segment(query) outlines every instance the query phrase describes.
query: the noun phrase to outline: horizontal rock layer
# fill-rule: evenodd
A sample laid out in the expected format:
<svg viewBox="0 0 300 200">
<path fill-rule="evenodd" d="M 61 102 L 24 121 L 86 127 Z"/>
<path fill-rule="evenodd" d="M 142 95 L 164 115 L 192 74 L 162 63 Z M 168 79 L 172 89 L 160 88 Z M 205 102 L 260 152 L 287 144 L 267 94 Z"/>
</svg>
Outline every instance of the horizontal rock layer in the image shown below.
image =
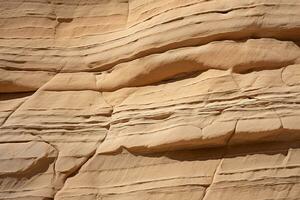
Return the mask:
<svg viewBox="0 0 300 200">
<path fill-rule="evenodd" d="M 247 199 L 285 199 L 294 200 L 300 198 L 300 124 L 300 2 L 296 0 L 249 0 L 245 1 L 189 0 L 144 1 L 138 0 L 74 0 L 70 1 L 54 0 L 14 0 L 8 1 L 0 0 L 0 199 L 67 200 L 75 199 L 86 200 L 184 199 L 188 200 Z"/>
</svg>

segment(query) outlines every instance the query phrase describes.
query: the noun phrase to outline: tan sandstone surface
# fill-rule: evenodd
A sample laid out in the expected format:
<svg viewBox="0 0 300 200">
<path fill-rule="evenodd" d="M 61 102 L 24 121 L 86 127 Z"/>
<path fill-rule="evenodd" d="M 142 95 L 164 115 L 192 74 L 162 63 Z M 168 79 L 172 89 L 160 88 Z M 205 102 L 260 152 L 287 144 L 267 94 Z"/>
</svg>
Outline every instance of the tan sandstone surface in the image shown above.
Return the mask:
<svg viewBox="0 0 300 200">
<path fill-rule="evenodd" d="M 300 200 L 300 0 L 0 0 L 0 200 L 214 200 Z"/>
</svg>

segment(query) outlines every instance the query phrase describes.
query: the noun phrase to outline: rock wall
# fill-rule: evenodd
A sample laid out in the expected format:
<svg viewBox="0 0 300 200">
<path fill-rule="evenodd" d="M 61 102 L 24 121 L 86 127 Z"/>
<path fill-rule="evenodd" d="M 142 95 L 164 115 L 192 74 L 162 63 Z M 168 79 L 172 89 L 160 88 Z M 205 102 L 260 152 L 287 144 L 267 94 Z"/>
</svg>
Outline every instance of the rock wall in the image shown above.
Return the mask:
<svg viewBox="0 0 300 200">
<path fill-rule="evenodd" d="M 9 200 L 169 200 L 300 200 L 300 0 L 100 0 L 0 0 L 0 199 Z"/>
</svg>

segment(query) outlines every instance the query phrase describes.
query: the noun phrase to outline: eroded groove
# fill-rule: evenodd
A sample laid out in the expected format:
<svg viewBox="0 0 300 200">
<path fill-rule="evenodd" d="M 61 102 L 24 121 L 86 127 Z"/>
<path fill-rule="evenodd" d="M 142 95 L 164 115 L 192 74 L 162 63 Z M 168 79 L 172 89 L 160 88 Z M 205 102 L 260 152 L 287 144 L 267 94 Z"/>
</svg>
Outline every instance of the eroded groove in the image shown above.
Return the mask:
<svg viewBox="0 0 300 200">
<path fill-rule="evenodd" d="M 244 74 L 250 73 L 255 71 L 270 70 L 278 69 L 290 65 L 296 64 L 300 62 L 300 50 L 295 43 L 287 41 L 280 41 L 272 39 L 252 39 L 244 41 L 223 41 L 213 42 L 203 46 L 173 49 L 164 53 L 147 56 L 130 62 L 122 63 L 116 66 L 116 68 L 109 73 L 102 75 L 105 77 L 100 80 L 100 91 L 114 91 L 126 87 L 138 87 L 148 85 L 150 85 L 170 79 L 185 76 L 189 76 L 210 70 L 210 69 L 225 70 L 230 70 L 235 73 Z M 294 56 L 278 60 L 277 58 L 271 55 L 278 51 L 284 53 L 291 51 Z M 239 57 L 233 56 L 230 62 L 227 60 L 220 62 L 208 59 L 209 55 L 214 56 L 216 60 L 223 60 L 230 52 L 234 53 L 234 50 Z M 278 50 L 271 52 L 267 52 L 262 44 L 266 46 L 270 45 L 270 48 L 276 46 Z M 251 51 L 256 51 L 257 57 L 249 57 L 242 60 L 239 58 L 242 57 L 246 57 L 246 54 L 253 52 Z M 127 72 L 131 72 L 127 76 L 120 79 L 116 78 Z M 288 50 L 284 45 L 288 45 L 292 48 Z M 220 48 L 225 50 L 220 51 Z M 230 44 L 230 49 L 228 48 Z"/>
<path fill-rule="evenodd" d="M 296 41 L 300 38 L 293 38 L 287 37 L 282 34 L 282 30 L 276 34 L 272 36 L 272 29 L 267 29 L 261 28 L 257 30 L 261 31 L 257 34 L 254 27 L 250 27 L 252 28 L 245 29 L 241 31 L 224 33 L 225 34 L 219 34 L 208 36 L 209 37 L 192 38 L 181 41 L 171 43 L 164 46 L 156 47 L 152 48 L 148 48 L 137 53 L 130 57 L 125 58 L 106 64 L 98 64 L 98 61 L 89 64 L 89 70 L 85 70 L 88 72 L 99 72 L 104 71 L 110 69 L 119 64 L 136 60 L 151 55 L 157 54 L 161 54 L 171 50 L 174 50 L 187 47 L 194 47 L 201 46 L 207 44 L 211 42 L 221 41 L 225 40 L 240 41 L 251 39 L 267 38 L 271 38 L 276 39 L 282 41 Z M 292 29 L 287 31 L 290 33 L 295 33 L 300 31 L 300 29 L 296 29 L 294 30 Z M 97 65 L 101 65 L 98 68 Z"/>
<path fill-rule="evenodd" d="M 1 130 L 7 131 L 7 137 L 12 136 L 9 142 L 0 141 L 1 145 L 7 143 L 19 145 L 27 140 L 47 143 L 57 155 L 48 160 L 41 159 L 33 170 L 42 175 L 46 168 L 39 163 L 53 163 L 53 176 L 48 187 L 55 190 L 53 198 L 47 197 L 42 199 L 78 199 L 83 198 L 98 199 L 181 199 L 196 191 L 204 191 L 197 199 L 202 195 L 205 200 L 213 198 L 209 196 L 217 184 L 240 191 L 247 188 L 254 194 L 261 194 L 260 189 L 252 192 L 252 187 L 261 186 L 275 192 L 290 193 L 288 184 L 298 183 L 296 154 L 293 150 L 300 147 L 299 137 L 298 92 L 299 37 L 298 10 L 300 4 L 293 0 L 268 2 L 264 0 L 244 2 L 235 1 L 229 2 L 205 1 L 189 3 L 182 1 L 159 2 L 154 6 L 143 4 L 138 0 L 119 0 L 99 3 L 87 2 L 26 2 L 15 7 L 14 3 L 1 11 L 1 20 L 7 20 L 4 24 L 1 49 L 0 68 L 5 69 L 11 74 L 17 71 L 35 74 L 30 71 L 53 72 L 53 76 L 13 110 L 0 126 Z M 197 47 L 207 50 L 213 44 L 228 43 L 228 49 L 218 44 L 207 56 L 200 59 L 201 53 L 191 56 Z M 265 49 L 262 53 L 251 49 L 243 55 L 239 53 L 255 46 L 253 41 L 260 45 L 258 49 Z M 23 188 L 27 180 L 19 179 L 20 191 L 30 191 Z M 22 105 L 29 100 L 33 100 L 29 106 L 22 111 Z M 231 175 L 237 175 L 242 181 L 229 180 Z M 132 12 L 129 3 L 140 5 Z M 42 76 L 39 72 L 31 81 L 39 80 Z M 22 172 L 8 175 L 19 178 Z M 11 18 L 15 24 L 5 27 Z M 168 74 L 175 65 L 179 70 Z M 76 72 L 90 72 L 77 77 Z M 25 171 L 24 177 L 31 178 L 31 174 Z M 236 45 L 243 46 L 228 53 Z M 38 185 L 35 179 L 27 184 Z M 62 72 L 71 72 L 70 78 Z M 269 52 L 273 57 L 265 60 Z M 10 99 L 0 96 L 0 101 Z M 285 162 L 277 166 L 283 157 Z M 184 50 L 191 48 L 183 57 Z M 13 195 L 14 187 L 8 188 Z M 285 182 L 281 188 L 274 187 Z M 20 109 L 21 114 L 13 118 Z M 250 166 L 260 162 L 260 166 Z M 27 93 L 19 96 L 26 98 Z M 280 170 L 286 170 L 286 176 Z M 179 55 L 172 56 L 175 51 Z M 219 57 L 220 52 L 226 52 Z M 174 197 L 166 198 L 170 194 Z M 140 73 L 135 73 L 138 68 Z"/>
</svg>

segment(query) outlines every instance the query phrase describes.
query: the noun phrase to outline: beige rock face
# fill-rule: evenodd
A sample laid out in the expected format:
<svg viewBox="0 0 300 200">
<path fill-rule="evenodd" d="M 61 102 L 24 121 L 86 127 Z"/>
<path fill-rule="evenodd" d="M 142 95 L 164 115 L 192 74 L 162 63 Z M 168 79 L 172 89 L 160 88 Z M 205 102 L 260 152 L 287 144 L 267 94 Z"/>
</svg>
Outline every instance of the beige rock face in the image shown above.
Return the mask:
<svg viewBox="0 0 300 200">
<path fill-rule="evenodd" d="M 300 0 L 104 0 L 34 0 L 0 0 L 0 200 L 158 200 L 300 200 Z"/>
</svg>

